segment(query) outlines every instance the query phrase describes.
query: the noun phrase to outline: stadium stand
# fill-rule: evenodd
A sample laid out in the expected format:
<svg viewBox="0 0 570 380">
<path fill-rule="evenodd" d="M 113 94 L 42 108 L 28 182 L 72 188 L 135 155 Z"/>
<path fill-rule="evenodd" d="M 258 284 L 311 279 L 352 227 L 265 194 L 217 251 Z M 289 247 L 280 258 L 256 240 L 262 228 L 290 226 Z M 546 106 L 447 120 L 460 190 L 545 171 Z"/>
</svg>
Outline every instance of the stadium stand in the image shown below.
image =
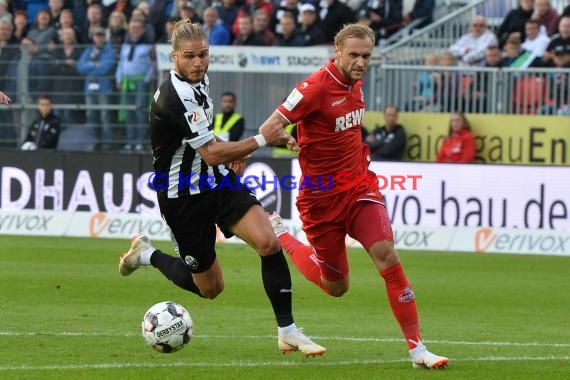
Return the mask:
<svg viewBox="0 0 570 380">
<path fill-rule="evenodd" d="M 442 67 L 439 62 L 452 44 L 469 30 L 470 23 L 475 15 L 483 15 L 487 20 L 490 30 L 496 32 L 510 11 L 517 8 L 519 2 L 515 0 L 436 0 L 431 14 L 425 18 L 403 21 L 398 30 L 388 38 L 380 38 L 364 88 L 369 111 L 380 111 L 388 104 L 394 104 L 404 110 L 409 108 L 412 100 L 420 96 L 417 82 L 419 74 L 428 72 L 447 81 L 430 89 L 428 102 L 444 98 L 443 105 L 429 108 L 430 112 L 448 112 L 454 110 L 469 112 L 537 114 L 552 113 L 549 109 L 567 107 L 567 98 L 561 89 L 569 87 L 569 70 L 564 63 L 555 68 L 533 65 L 523 72 L 517 69 L 480 67 Z M 24 128 L 35 116 L 35 102 L 40 94 L 46 93 L 55 99 L 54 108 L 60 115 L 71 111 L 84 117 L 85 111 L 93 106 L 86 103 L 83 89 L 61 89 L 61 83 L 73 83 L 72 71 L 48 69 L 56 51 L 63 53 L 55 41 L 34 43 L 31 39 L 24 38 L 34 27 L 37 13 L 49 6 L 47 0 L 12 0 L 7 2 L 14 26 L 0 21 L 0 88 L 13 99 L 13 104 L 0 106 L 0 142 L 1 146 L 17 147 L 22 141 Z M 95 1 L 88 4 L 101 4 L 103 8 L 102 26 L 106 28 L 106 38 L 118 52 L 125 38 L 125 23 L 134 17 L 147 19 L 146 28 L 162 43 L 166 43 L 168 31 L 165 25 L 176 20 L 173 16 L 184 14 L 189 10 L 204 10 L 207 6 L 224 7 L 220 1 L 200 0 L 189 1 L 175 0 L 111 0 Z M 212 89 L 212 97 L 218 97 L 226 90 L 234 91 L 244 100 L 239 113 L 247 114 L 249 125 L 245 135 L 249 135 L 262 120 L 265 110 L 273 108 L 290 91 L 290 86 L 302 77 L 299 73 L 231 73 L 211 70 L 210 75 L 216 83 L 224 83 L 226 88 Z M 114 88 L 109 104 L 97 105 L 111 111 L 114 134 L 112 147 L 126 145 L 121 113 L 135 106 L 129 104 L 121 105 L 119 89 Z M 85 1 L 63 0 L 63 9 L 71 9 L 74 20 L 72 27 L 87 40 L 76 48 L 83 50 L 90 46 L 88 9 Z M 88 128 L 81 120 L 63 126 L 61 149 L 72 146 L 71 139 L 88 137 L 95 140 L 92 144 L 78 144 L 82 150 L 98 145 L 99 131 L 83 131 Z M 271 10 L 275 16 L 282 5 L 278 0 L 233 0 L 240 14 L 251 14 L 258 9 Z M 389 1 L 402 7 L 401 13 L 403 20 L 417 7 L 430 3 L 419 0 Z M 315 0 L 296 1 L 298 10 L 314 7 L 318 18 L 322 19 L 326 12 Z M 470 88 L 480 88 L 484 81 L 484 88 L 494 89 L 478 100 L 465 101 Z M 379 9 L 369 1 L 345 1 L 358 17 L 360 9 Z M 570 13 L 570 7 L 565 0 L 549 0 L 549 5 L 559 14 Z M 438 63 L 434 66 L 423 66 L 427 53 L 436 55 Z M 153 86 L 162 79 L 164 72 L 156 71 Z M 58 39 L 60 35 L 58 19 L 50 28 L 56 28 Z M 267 96 L 250 96 L 251 93 L 263 93 Z M 32 36 L 43 37 L 42 33 L 32 32 Z M 27 28 L 22 26 L 22 20 L 28 20 Z M 227 29 L 234 36 L 231 23 Z M 108 77 L 114 82 L 114 72 Z M 417 111 L 423 107 L 411 107 Z"/>
</svg>

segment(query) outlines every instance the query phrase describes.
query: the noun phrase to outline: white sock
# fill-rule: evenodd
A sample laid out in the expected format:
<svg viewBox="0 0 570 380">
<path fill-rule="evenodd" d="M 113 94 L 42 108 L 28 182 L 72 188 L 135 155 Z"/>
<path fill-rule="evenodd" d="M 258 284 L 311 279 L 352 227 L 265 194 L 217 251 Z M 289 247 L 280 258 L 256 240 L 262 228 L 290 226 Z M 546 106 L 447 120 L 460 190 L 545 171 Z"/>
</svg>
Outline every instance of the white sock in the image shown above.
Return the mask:
<svg viewBox="0 0 570 380">
<path fill-rule="evenodd" d="M 147 265 L 151 265 L 151 263 L 150 259 L 152 255 L 156 250 L 154 247 L 149 247 L 141 252 L 139 258 L 141 264 L 146 266 Z"/>
<path fill-rule="evenodd" d="M 278 327 L 278 335 L 281 336 L 285 336 L 289 334 L 293 331 L 297 329 L 297 327 L 295 323 L 292 323 L 291 325 L 284 327 Z"/>
</svg>

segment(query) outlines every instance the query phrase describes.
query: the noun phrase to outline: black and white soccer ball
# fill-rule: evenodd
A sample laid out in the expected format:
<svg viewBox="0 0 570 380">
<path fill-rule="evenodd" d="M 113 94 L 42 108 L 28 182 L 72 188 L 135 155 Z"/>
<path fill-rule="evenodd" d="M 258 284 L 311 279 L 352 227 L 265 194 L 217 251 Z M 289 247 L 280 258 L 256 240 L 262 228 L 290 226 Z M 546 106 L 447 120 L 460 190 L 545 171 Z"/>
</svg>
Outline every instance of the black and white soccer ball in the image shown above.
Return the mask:
<svg viewBox="0 0 570 380">
<path fill-rule="evenodd" d="M 142 321 L 142 334 L 146 343 L 156 350 L 163 353 L 169 353 L 177 351 L 184 347 L 192 339 L 193 329 L 193 323 L 189 312 L 182 306 L 174 302 L 169 301 L 165 301 L 156 304 L 149 308 L 145 314 Z"/>
</svg>

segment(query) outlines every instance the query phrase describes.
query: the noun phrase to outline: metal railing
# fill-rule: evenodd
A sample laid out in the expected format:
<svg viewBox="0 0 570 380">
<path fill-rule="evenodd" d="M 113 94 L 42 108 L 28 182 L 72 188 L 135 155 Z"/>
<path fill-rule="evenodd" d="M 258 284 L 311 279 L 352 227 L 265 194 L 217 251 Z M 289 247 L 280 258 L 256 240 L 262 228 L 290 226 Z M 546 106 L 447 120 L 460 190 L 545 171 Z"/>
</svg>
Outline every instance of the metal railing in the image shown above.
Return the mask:
<svg viewBox="0 0 570 380">
<path fill-rule="evenodd" d="M 475 0 L 464 6 L 435 21 L 431 24 L 420 30 L 416 30 L 409 36 L 391 45 L 387 46 L 381 50 L 381 59 L 383 64 L 399 64 L 422 65 L 426 54 L 431 53 L 441 54 L 450 47 L 459 37 L 468 32 L 470 22 L 472 18 L 476 13 L 476 7 L 482 4 L 487 0 Z"/>
<path fill-rule="evenodd" d="M 517 114 L 570 115 L 570 69 L 528 69 L 523 71 L 518 69 L 472 68 L 430 66 L 384 65 L 378 69 L 376 87 L 377 94 L 369 108 L 379 110 L 390 104 L 396 105 L 403 111 L 448 112 Z"/>
</svg>

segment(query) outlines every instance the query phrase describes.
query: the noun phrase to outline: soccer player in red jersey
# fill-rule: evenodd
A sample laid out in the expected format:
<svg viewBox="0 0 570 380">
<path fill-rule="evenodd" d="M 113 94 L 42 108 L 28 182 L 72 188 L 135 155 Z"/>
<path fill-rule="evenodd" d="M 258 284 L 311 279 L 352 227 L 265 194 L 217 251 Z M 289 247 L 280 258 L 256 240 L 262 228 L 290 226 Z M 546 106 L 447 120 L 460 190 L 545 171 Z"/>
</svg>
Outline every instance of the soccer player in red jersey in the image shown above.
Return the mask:
<svg viewBox="0 0 570 380">
<path fill-rule="evenodd" d="M 288 233 L 278 213 L 270 216 L 275 232 L 294 264 L 306 278 L 320 287 L 328 295 L 341 297 L 349 289 L 349 271 L 345 241 L 347 234 L 359 241 L 369 254 L 385 282 L 389 302 L 406 340 L 414 368 L 445 368 L 448 358 L 430 353 L 421 342 L 420 329 L 414 294 L 395 251 L 393 233 L 382 195 L 378 190 L 376 174 L 369 170 L 370 153 L 368 147 L 362 143 L 360 130 L 365 106 L 362 88 L 362 80 L 372 55 L 375 38 L 372 29 L 358 24 L 350 24 L 343 27 L 336 36 L 334 43 L 335 58 L 325 67 L 309 76 L 295 87 L 285 101 L 263 124 L 285 124 L 296 123 L 298 130 L 298 145 L 290 148 L 299 150 L 299 160 L 303 176 L 300 182 L 297 204 L 304 231 L 312 248 L 304 245 Z"/>
</svg>

